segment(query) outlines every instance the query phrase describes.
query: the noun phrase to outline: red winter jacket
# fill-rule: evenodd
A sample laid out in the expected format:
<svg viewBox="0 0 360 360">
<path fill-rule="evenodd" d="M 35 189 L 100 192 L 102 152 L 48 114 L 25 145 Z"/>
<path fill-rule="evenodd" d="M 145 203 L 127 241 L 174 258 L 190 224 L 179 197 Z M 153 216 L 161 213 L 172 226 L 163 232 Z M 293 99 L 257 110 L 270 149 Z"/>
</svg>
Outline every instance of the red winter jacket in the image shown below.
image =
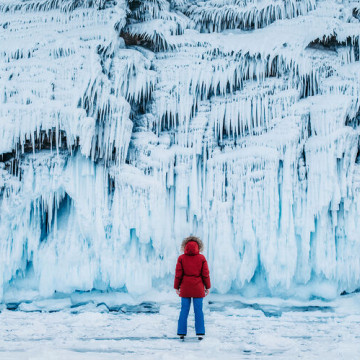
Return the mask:
<svg viewBox="0 0 360 360">
<path fill-rule="evenodd" d="M 175 273 L 174 288 L 176 289 L 180 289 L 180 297 L 205 297 L 205 288 L 209 290 L 211 286 L 208 265 L 205 256 L 199 253 L 199 247 L 197 241 L 190 241 L 186 244 L 184 253 L 178 257 Z"/>
</svg>

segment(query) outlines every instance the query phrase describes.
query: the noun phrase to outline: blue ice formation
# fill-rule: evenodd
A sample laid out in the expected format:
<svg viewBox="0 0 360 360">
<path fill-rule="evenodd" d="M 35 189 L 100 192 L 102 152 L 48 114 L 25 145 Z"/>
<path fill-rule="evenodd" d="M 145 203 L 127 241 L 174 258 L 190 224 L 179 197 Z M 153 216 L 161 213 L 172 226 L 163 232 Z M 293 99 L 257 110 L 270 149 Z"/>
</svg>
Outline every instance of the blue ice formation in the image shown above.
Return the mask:
<svg viewBox="0 0 360 360">
<path fill-rule="evenodd" d="M 203 239 L 211 273 L 213 289 L 220 293 L 234 292 L 254 296 L 261 294 L 290 297 L 299 295 L 328 297 L 360 287 L 360 160 L 359 152 L 360 94 L 360 7 L 357 1 L 265 0 L 0 0 L 0 302 L 15 291 L 47 297 L 57 292 L 66 293 L 93 290 L 121 290 L 137 296 L 152 289 L 165 290 L 171 288 L 180 243 L 185 236 L 195 233 Z"/>
</svg>

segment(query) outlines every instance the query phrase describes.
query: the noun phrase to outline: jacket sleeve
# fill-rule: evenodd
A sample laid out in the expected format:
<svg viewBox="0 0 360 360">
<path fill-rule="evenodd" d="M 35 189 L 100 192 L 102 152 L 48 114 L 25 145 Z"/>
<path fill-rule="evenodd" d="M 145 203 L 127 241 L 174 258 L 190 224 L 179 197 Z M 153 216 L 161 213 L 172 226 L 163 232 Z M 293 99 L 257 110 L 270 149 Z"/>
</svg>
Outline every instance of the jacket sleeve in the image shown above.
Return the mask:
<svg viewBox="0 0 360 360">
<path fill-rule="evenodd" d="M 175 289 L 179 289 L 183 278 L 183 269 L 180 257 L 179 257 L 177 261 L 175 272 L 174 287 Z"/>
<path fill-rule="evenodd" d="M 210 275 L 207 260 L 204 258 L 201 275 L 202 277 L 202 279 L 206 289 L 210 289 L 211 288 Z"/>
</svg>

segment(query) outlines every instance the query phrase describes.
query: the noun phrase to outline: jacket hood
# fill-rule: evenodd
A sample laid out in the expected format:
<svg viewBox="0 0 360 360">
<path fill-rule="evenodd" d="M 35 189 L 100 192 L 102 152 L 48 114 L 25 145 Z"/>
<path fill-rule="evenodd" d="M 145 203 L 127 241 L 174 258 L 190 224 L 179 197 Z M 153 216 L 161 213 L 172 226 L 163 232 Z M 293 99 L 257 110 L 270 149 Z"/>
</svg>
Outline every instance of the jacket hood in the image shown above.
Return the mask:
<svg viewBox="0 0 360 360">
<path fill-rule="evenodd" d="M 204 250 L 204 246 L 202 240 L 199 238 L 195 236 L 189 236 L 183 240 L 181 244 L 181 252 L 185 252 L 185 248 L 188 242 L 193 241 L 197 243 L 198 245 L 198 249 L 199 253 L 203 251 Z"/>
<path fill-rule="evenodd" d="M 197 242 L 192 240 L 190 241 L 188 241 L 185 246 L 185 251 L 183 252 L 187 255 L 195 255 L 199 254 L 199 247 Z"/>
</svg>

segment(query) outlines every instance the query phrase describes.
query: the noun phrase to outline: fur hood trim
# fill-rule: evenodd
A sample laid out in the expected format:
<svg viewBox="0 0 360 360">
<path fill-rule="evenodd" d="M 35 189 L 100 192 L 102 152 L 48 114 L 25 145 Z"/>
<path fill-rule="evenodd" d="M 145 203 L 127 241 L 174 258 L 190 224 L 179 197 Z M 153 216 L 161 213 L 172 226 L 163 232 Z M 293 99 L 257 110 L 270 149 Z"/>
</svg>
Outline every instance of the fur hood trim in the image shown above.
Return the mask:
<svg viewBox="0 0 360 360">
<path fill-rule="evenodd" d="M 204 248 L 204 247 L 203 243 L 201 239 L 195 236 L 188 236 L 190 237 L 186 237 L 182 242 L 181 247 L 181 252 L 184 252 L 186 244 L 190 241 L 194 241 L 198 243 L 199 248 L 199 252 L 202 252 Z"/>
</svg>

